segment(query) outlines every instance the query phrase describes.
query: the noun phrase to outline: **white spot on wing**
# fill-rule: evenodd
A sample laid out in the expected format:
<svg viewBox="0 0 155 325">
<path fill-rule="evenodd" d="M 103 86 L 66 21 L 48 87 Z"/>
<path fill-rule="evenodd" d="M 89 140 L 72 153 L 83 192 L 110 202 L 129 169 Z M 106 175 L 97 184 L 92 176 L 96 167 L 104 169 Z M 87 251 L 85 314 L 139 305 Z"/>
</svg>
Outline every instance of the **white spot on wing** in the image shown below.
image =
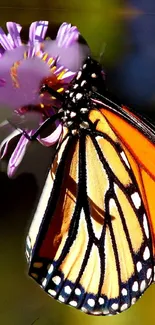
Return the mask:
<svg viewBox="0 0 155 325">
<path fill-rule="evenodd" d="M 77 305 L 77 302 L 74 300 L 73 300 L 69 302 L 70 305 L 74 307 L 78 306 Z"/>
<path fill-rule="evenodd" d="M 48 292 L 50 295 L 55 296 L 56 295 L 56 291 L 54 290 L 49 289 Z"/>
<path fill-rule="evenodd" d="M 61 280 L 60 276 L 56 276 L 52 278 L 52 281 L 57 285 L 59 285 L 61 281 Z"/>
<path fill-rule="evenodd" d="M 122 290 L 122 294 L 123 296 L 127 296 L 127 291 L 124 287 Z"/>
<path fill-rule="evenodd" d="M 65 286 L 64 291 L 66 292 L 64 293 L 70 294 L 71 292 L 72 291 L 70 286 Z"/>
<path fill-rule="evenodd" d="M 132 200 L 136 208 L 137 208 L 138 210 L 141 205 L 141 199 L 138 193 L 139 192 L 136 192 L 132 194 L 131 197 Z"/>
<path fill-rule="evenodd" d="M 147 238 L 149 238 L 149 231 L 147 219 L 145 213 L 143 216 L 143 225 L 145 233 Z"/>
<path fill-rule="evenodd" d="M 150 255 L 150 251 L 148 247 L 146 247 L 144 251 L 143 256 L 144 260 L 145 260 L 149 259 Z"/>
<path fill-rule="evenodd" d="M 131 303 L 132 305 L 135 304 L 137 299 L 134 297 L 133 299 L 132 297 Z"/>
<path fill-rule="evenodd" d="M 87 309 L 85 307 L 81 307 L 81 310 L 86 313 L 87 313 Z"/>
<path fill-rule="evenodd" d="M 130 167 L 130 166 L 127 158 L 124 152 L 122 151 L 120 154 L 123 160 L 128 167 L 129 169 Z"/>
<path fill-rule="evenodd" d="M 81 290 L 78 288 L 75 289 L 75 294 L 78 295 L 82 294 L 81 293 Z"/>
<path fill-rule="evenodd" d="M 145 290 L 146 286 L 146 282 L 147 281 L 143 280 L 140 285 L 140 291 L 143 292 Z"/>
<path fill-rule="evenodd" d="M 48 270 L 48 274 L 51 274 L 52 273 L 54 268 L 52 264 L 51 264 Z"/>
<path fill-rule="evenodd" d="M 104 304 L 104 298 L 100 297 L 98 300 L 99 304 L 102 305 Z"/>
<path fill-rule="evenodd" d="M 113 310 L 118 310 L 118 306 L 119 307 L 118 303 L 113 303 L 111 306 Z"/>
<path fill-rule="evenodd" d="M 152 274 L 152 269 L 150 267 L 147 271 L 147 279 L 151 279 L 150 278 Z"/>
<path fill-rule="evenodd" d="M 42 286 L 45 287 L 47 283 L 47 279 L 45 277 L 42 282 Z"/>
<path fill-rule="evenodd" d="M 128 304 L 126 303 L 122 305 L 120 309 L 122 311 L 126 310 L 128 308 Z"/>
<path fill-rule="evenodd" d="M 136 291 L 134 292 L 138 291 L 138 283 L 139 282 L 135 281 L 132 286 L 132 291 Z"/>
<path fill-rule="evenodd" d="M 116 206 L 115 200 L 112 198 L 109 200 L 109 206 L 111 209 Z"/>
<path fill-rule="evenodd" d="M 139 273 L 142 269 L 142 263 L 140 261 L 136 263 L 138 264 L 135 266 L 137 266 L 137 270 Z"/>
<path fill-rule="evenodd" d="M 94 307 L 95 303 L 95 300 L 91 298 L 90 299 L 89 298 L 87 302 L 90 307 Z"/>
<path fill-rule="evenodd" d="M 61 302 L 65 302 L 65 300 L 63 296 L 61 294 L 58 298 L 59 301 Z"/>
</svg>

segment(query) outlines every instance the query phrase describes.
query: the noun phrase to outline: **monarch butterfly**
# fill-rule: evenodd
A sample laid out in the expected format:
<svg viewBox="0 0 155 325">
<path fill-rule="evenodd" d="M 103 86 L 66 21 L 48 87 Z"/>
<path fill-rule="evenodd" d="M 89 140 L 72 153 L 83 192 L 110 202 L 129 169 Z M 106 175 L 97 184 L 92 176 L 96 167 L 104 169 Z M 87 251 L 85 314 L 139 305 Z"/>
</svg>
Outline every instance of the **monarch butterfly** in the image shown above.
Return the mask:
<svg viewBox="0 0 155 325">
<path fill-rule="evenodd" d="M 38 282 L 47 293 L 59 301 L 82 310 L 88 314 L 99 315 L 114 315 L 125 310 L 134 304 L 155 279 L 155 265 L 154 261 L 155 253 L 155 202 L 154 198 L 155 186 L 155 129 L 143 119 L 135 115 L 125 107 L 117 105 L 103 95 L 104 81 L 101 66 L 89 56 L 62 98 L 62 107 L 55 116 L 63 122 L 63 132 L 60 138 L 52 166 L 47 178 L 34 219 L 30 228 L 26 243 L 26 253 L 29 264 L 29 275 Z"/>
</svg>

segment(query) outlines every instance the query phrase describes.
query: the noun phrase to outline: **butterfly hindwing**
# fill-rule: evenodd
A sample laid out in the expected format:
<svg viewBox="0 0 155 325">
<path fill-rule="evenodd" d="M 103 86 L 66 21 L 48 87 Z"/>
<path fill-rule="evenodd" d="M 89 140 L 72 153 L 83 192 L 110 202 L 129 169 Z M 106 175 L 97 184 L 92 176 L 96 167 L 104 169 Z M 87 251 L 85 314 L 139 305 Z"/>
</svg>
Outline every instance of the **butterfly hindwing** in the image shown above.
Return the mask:
<svg viewBox="0 0 155 325">
<path fill-rule="evenodd" d="M 38 230 L 33 223 L 29 233 L 29 243 L 33 232 L 37 233 L 32 249 L 32 258 L 30 268 L 30 275 L 38 281 L 50 295 L 63 302 L 89 313 L 98 315 L 115 314 L 126 309 L 137 300 L 152 281 L 153 267 L 154 263 L 153 259 L 152 242 L 147 208 L 145 204 L 138 180 L 134 175 L 136 166 L 132 163 L 130 156 L 134 158 L 109 121 L 102 113 L 96 110 L 92 110 L 89 117 L 92 123 L 95 123 L 96 127 L 93 131 L 84 130 L 78 135 L 67 138 L 54 160 L 52 170 L 49 177 L 54 179 L 48 202 L 44 211 L 40 208 L 40 217 L 36 218 L 41 220 Z M 44 196 L 40 201 L 40 207 L 44 205 Z"/>
</svg>

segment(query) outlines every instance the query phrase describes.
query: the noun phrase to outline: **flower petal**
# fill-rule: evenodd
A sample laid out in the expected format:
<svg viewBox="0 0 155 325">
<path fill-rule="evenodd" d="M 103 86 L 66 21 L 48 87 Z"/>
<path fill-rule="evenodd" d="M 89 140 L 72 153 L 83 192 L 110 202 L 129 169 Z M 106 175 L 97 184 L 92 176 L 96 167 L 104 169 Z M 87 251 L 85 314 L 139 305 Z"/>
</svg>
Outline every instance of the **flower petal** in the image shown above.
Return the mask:
<svg viewBox="0 0 155 325">
<path fill-rule="evenodd" d="M 30 26 L 29 33 L 29 40 L 28 45 L 29 43 L 30 47 L 28 50 L 28 57 L 32 57 L 35 56 L 36 51 L 38 51 L 37 43 L 39 43 L 43 42 L 44 39 L 48 28 L 48 21 L 35 21 L 37 22 L 33 22 Z"/>
<path fill-rule="evenodd" d="M 15 62 L 23 59 L 24 57 L 24 53 L 27 51 L 28 47 L 27 45 L 23 45 L 17 48 L 15 48 L 10 51 L 6 50 L 3 55 L 0 61 L 0 63 L 3 59 L 6 63 L 4 64 L 7 64 L 8 68 L 12 66 Z M 0 72 L 1 74 L 1 69 Z"/>
<path fill-rule="evenodd" d="M 59 48 L 60 47 L 68 47 L 74 43 L 74 42 L 78 40 L 80 34 L 76 26 L 70 26 L 72 25 L 65 22 L 60 26 L 60 27 L 58 31 L 56 39 Z"/>
<path fill-rule="evenodd" d="M 43 61 L 36 57 L 25 60 L 18 62 L 18 65 L 16 75 L 11 75 L 11 69 L 9 59 L 7 60 L 5 54 L 0 60 L 0 79 L 5 81 L 0 88 L 0 105 L 6 105 L 14 109 L 19 108 L 23 106 L 39 104 L 40 102 L 39 92 L 40 90 L 40 84 L 43 78 L 50 76 L 51 72 L 49 66 Z"/>
<path fill-rule="evenodd" d="M 23 135 L 22 135 L 19 140 L 17 145 L 11 156 L 9 160 L 7 173 L 9 177 L 12 177 L 15 173 L 23 158 L 25 154 L 27 148 L 30 143 L 30 141 Z M 32 135 L 32 131 L 27 134 Z"/>
<path fill-rule="evenodd" d="M 1 27 L 0 28 L 0 43 L 5 50 L 12 50 L 13 48 L 13 46 L 9 40 L 7 36 Z"/>
<path fill-rule="evenodd" d="M 87 45 L 76 42 L 67 47 L 59 47 L 56 40 L 55 41 L 47 40 L 44 43 L 44 48 L 45 52 L 49 54 L 49 56 L 54 56 L 52 57 L 58 58 L 57 61 L 57 65 L 62 66 L 68 69 L 73 72 L 78 72 L 86 58 L 90 55 L 90 50 L 88 46 Z"/>
<path fill-rule="evenodd" d="M 29 41 L 30 45 L 34 45 L 36 41 L 37 42 L 41 42 L 40 43 L 44 41 L 45 37 L 48 27 L 48 21 L 35 21 L 37 22 L 33 22 L 30 27 L 29 32 Z"/>
<path fill-rule="evenodd" d="M 60 71 L 57 70 L 59 70 L 58 68 L 55 72 L 55 75 L 59 75 L 60 73 L 60 77 L 59 80 L 63 80 L 64 84 L 64 89 L 65 87 L 65 83 L 67 87 L 68 86 L 67 84 L 71 82 L 75 75 L 75 72 L 69 71 L 71 70 L 66 69 L 66 72 L 62 75 L 61 76 Z"/>
<path fill-rule="evenodd" d="M 53 41 L 49 40 L 44 41 L 44 51 L 50 55 L 51 56 L 57 58 L 58 66 L 62 66 L 69 69 L 70 71 L 75 72 L 79 71 L 86 57 L 90 55 L 90 51 L 89 47 L 85 44 L 80 44 L 78 41 L 80 33 L 79 32 L 76 26 L 71 26 L 71 24 L 63 23 L 60 27 L 57 34 L 56 40 Z"/>
<path fill-rule="evenodd" d="M 53 145 L 58 141 L 62 131 L 62 124 L 59 124 L 56 129 L 52 132 L 52 134 L 44 138 L 41 138 L 39 135 L 37 138 L 38 141 L 43 145 L 48 147 Z"/>
<path fill-rule="evenodd" d="M 9 37 L 11 42 L 12 40 L 12 43 L 15 48 L 21 46 L 22 44 L 20 36 L 20 32 L 22 28 L 21 25 L 18 24 L 14 22 L 7 22 L 7 24 L 6 25 L 9 33 L 8 35 L 8 39 Z"/>
</svg>

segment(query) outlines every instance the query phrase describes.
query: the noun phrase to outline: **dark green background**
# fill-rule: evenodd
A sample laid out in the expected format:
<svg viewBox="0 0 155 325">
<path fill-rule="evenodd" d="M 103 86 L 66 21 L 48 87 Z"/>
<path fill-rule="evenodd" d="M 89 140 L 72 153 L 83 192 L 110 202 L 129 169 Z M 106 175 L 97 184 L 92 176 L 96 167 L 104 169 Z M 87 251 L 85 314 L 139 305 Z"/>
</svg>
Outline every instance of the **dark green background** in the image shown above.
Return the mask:
<svg viewBox="0 0 155 325">
<path fill-rule="evenodd" d="M 44 182 L 48 167 L 51 161 L 51 150 L 42 147 L 38 144 L 33 144 L 29 149 L 16 178 L 9 180 L 3 171 L 0 175 L 0 233 L 0 325 L 30 325 L 36 320 L 35 324 L 38 325 L 62 324 L 67 325 L 78 325 L 82 324 L 97 325 L 103 324 L 108 325 L 135 325 L 139 324 L 148 325 L 153 325 L 155 322 L 155 289 L 153 285 L 149 288 L 142 299 L 127 311 L 117 316 L 109 317 L 98 317 L 88 316 L 79 311 L 59 303 L 48 296 L 27 275 L 27 266 L 24 253 L 25 239 Z M 6 21 L 15 21 L 24 25 L 36 20 L 50 20 L 54 24 L 61 23 L 64 21 L 70 22 L 78 27 L 90 46 L 95 57 L 99 57 L 99 55 L 105 46 L 104 60 L 104 64 L 107 70 L 112 70 L 121 59 L 124 54 L 124 44 L 123 40 L 127 37 L 127 24 L 128 20 L 136 19 L 139 14 L 136 10 L 127 7 L 123 1 L 109 0 L 84 0 L 80 2 L 76 0 L 64 1 L 60 0 L 54 1 L 45 0 L 41 2 L 36 0 L 31 1 L 17 0 L 13 3 L 9 0 L 4 0 L 0 2 L 0 22 L 2 27 Z M 1 164 L 1 170 L 5 169 L 5 163 Z M 4 134 L 1 134 L 1 140 Z"/>
</svg>

